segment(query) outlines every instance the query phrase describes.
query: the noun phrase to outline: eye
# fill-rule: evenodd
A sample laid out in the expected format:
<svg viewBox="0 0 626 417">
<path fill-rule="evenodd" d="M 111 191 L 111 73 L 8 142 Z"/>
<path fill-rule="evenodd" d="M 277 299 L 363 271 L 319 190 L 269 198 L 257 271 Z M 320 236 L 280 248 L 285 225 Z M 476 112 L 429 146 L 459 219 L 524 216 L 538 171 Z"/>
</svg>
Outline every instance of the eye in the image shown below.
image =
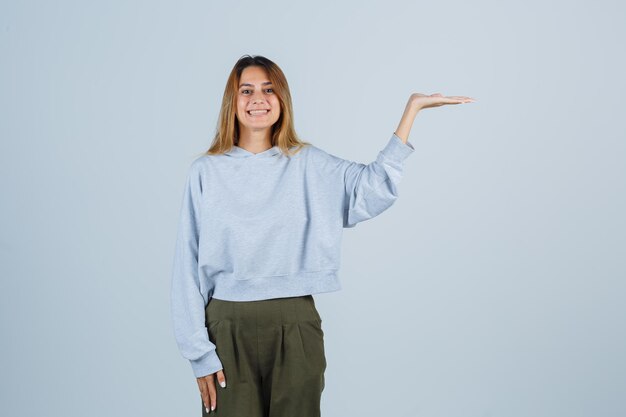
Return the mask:
<svg viewBox="0 0 626 417">
<path fill-rule="evenodd" d="M 272 88 L 268 88 L 267 90 L 266 88 L 266 91 L 273 92 L 273 89 Z"/>
<path fill-rule="evenodd" d="M 251 91 L 246 89 L 241 91 L 244 95 L 246 93 L 244 92 Z"/>
</svg>

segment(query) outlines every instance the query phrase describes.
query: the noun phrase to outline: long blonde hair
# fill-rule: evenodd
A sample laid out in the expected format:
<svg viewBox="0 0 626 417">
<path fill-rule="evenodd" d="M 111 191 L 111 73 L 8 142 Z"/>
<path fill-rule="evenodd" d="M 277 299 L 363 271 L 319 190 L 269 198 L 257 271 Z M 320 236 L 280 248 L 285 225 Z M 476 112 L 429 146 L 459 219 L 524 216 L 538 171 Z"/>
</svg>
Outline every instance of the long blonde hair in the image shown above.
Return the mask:
<svg viewBox="0 0 626 417">
<path fill-rule="evenodd" d="M 210 155 L 222 154 L 230 150 L 232 146 L 238 143 L 239 133 L 239 128 L 236 117 L 237 95 L 238 87 L 243 70 L 249 66 L 258 66 L 264 68 L 272 84 L 272 88 L 280 103 L 280 114 L 279 118 L 272 127 L 271 142 L 272 147 L 278 145 L 282 152 L 291 157 L 303 148 L 311 143 L 300 140 L 295 131 L 293 120 L 293 113 L 291 95 L 286 77 L 277 64 L 263 56 L 244 55 L 235 64 L 228 78 L 224 92 L 216 132 L 210 148 L 204 153 Z M 290 148 L 294 146 L 298 146 L 291 154 Z"/>
</svg>

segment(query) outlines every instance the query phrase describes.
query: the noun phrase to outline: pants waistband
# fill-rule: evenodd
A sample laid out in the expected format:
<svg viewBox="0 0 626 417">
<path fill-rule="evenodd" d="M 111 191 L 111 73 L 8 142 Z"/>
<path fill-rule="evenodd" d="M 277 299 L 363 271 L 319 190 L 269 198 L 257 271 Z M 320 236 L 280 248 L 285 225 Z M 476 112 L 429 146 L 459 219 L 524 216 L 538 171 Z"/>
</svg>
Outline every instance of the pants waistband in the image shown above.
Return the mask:
<svg viewBox="0 0 626 417">
<path fill-rule="evenodd" d="M 317 321 L 321 322 L 321 318 L 316 308 L 312 294 L 294 297 L 276 298 L 253 301 L 230 301 L 213 298 L 210 300 L 205 310 L 207 323 L 224 320 L 231 320 L 232 322 L 247 323 L 253 323 L 260 326 L 267 325 L 279 325 L 291 323 L 296 323 L 304 321 Z"/>
</svg>

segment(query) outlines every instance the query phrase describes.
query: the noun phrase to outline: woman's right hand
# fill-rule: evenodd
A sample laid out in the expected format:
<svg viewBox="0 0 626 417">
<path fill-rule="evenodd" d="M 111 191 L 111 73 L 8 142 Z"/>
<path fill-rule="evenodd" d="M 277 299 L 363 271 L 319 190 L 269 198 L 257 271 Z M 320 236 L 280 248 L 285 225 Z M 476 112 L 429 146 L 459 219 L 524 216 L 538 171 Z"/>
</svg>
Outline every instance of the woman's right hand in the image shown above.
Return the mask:
<svg viewBox="0 0 626 417">
<path fill-rule="evenodd" d="M 226 388 L 226 380 L 222 369 L 212 374 L 202 377 L 197 378 L 197 382 L 201 393 L 202 400 L 204 404 L 207 413 L 209 413 L 209 408 L 211 411 L 216 409 L 217 401 L 215 378 L 217 378 L 218 382 L 222 388 Z"/>
</svg>

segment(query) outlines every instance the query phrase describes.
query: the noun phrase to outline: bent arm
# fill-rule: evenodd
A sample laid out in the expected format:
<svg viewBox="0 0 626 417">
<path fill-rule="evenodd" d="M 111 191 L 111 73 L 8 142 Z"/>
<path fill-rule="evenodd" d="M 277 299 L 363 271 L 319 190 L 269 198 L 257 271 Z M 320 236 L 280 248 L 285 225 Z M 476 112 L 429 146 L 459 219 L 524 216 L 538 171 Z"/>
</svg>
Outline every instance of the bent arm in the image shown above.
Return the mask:
<svg viewBox="0 0 626 417">
<path fill-rule="evenodd" d="M 398 197 L 398 185 L 403 175 L 403 161 L 415 151 L 413 145 L 406 140 L 403 140 L 394 132 L 386 145 L 378 154 L 376 160 L 368 164 L 349 161 L 343 161 L 345 191 L 343 228 L 352 228 L 358 223 L 375 217 L 391 206 Z"/>
<path fill-rule="evenodd" d="M 411 128 L 416 117 L 420 110 L 420 107 L 415 105 L 410 99 L 406 106 L 402 116 L 395 133 L 402 141 L 403 143 L 407 143 Z"/>
</svg>

